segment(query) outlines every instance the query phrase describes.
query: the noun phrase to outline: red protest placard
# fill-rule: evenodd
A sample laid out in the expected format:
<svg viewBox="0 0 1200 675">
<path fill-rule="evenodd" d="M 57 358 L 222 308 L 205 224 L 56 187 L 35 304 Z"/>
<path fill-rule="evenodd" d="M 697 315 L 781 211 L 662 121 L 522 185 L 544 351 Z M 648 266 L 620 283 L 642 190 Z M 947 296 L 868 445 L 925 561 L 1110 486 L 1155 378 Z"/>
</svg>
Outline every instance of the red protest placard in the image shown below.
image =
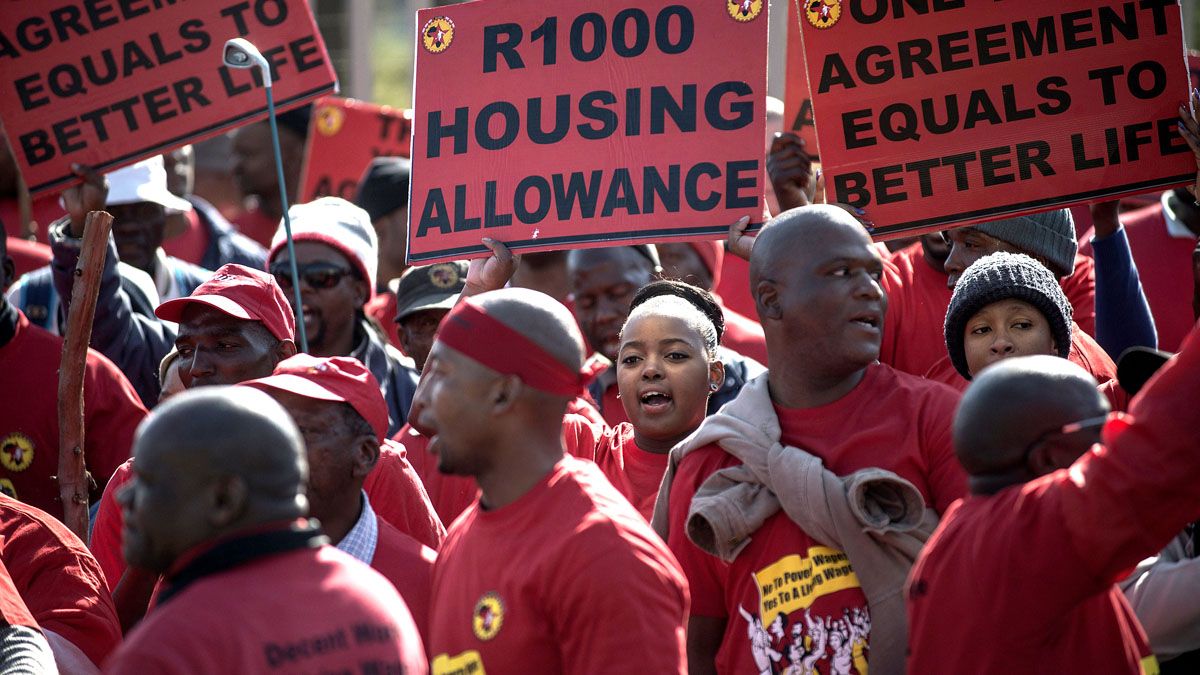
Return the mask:
<svg viewBox="0 0 1200 675">
<path fill-rule="evenodd" d="M 115 2 L 110 0 L 62 0 L 58 2 L 6 2 L 0 22 L 0 117 L 27 186 L 35 194 L 62 188 L 75 181 L 68 167 L 75 162 L 108 171 L 265 116 L 267 106 L 258 70 L 230 69 L 221 64 L 225 40 L 243 36 L 256 46 L 271 65 L 276 106 L 281 111 L 336 89 L 336 77 L 307 3 L 303 0 L 228 0 L 182 3 Z"/>
<path fill-rule="evenodd" d="M 359 181 L 373 158 L 384 156 L 408 156 L 410 150 L 411 112 L 356 100 L 325 96 L 314 104 L 301 183 L 301 203 L 327 196 L 337 196 L 350 201 L 354 199 Z"/>
<path fill-rule="evenodd" d="M 622 0 L 599 0 L 587 3 L 548 3 L 541 0 L 485 0 L 418 11 L 408 260 L 423 263 L 488 254 L 480 238 L 491 236 L 518 250 L 534 251 L 662 240 L 691 240 L 723 236 L 730 223 L 747 214 L 757 223 L 764 216 L 762 140 L 765 134 L 767 15 L 765 0 L 689 0 L 669 5 Z"/>
<path fill-rule="evenodd" d="M 1179 5 L 1174 1 L 1060 0 L 1052 3 L 970 2 L 963 0 L 917 0 L 866 2 L 834 0 L 803 0 L 803 33 L 828 199 L 866 210 L 877 238 L 887 238 L 1113 196 L 1143 192 L 1191 182 L 1196 172 L 1192 154 L 1177 133 L 1178 106 L 1189 98 Z"/>
<path fill-rule="evenodd" d="M 784 110 L 785 129 L 796 133 L 803 139 L 814 162 L 820 162 L 819 152 L 807 69 L 805 64 L 801 29 L 799 25 L 800 17 L 797 3 L 804 0 L 788 0 L 786 63 L 785 112 Z"/>
</svg>

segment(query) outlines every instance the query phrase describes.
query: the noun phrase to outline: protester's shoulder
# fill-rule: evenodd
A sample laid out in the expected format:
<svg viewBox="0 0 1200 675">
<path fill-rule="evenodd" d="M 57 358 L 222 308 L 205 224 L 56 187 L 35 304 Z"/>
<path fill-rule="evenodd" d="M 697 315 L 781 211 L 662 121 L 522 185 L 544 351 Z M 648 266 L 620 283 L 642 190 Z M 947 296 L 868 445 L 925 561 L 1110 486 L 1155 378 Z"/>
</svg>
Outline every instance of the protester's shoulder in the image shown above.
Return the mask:
<svg viewBox="0 0 1200 675">
<path fill-rule="evenodd" d="M 420 543 L 414 538 L 402 532 L 384 520 L 377 519 L 377 550 L 376 555 L 378 560 L 381 553 L 389 559 L 396 561 L 402 561 L 406 568 L 415 570 L 423 568 L 427 570 L 433 566 L 437 553 L 433 549 Z"/>
<path fill-rule="evenodd" d="M 4 495 L 0 494 L 0 534 L 4 535 L 5 545 L 4 554 L 6 558 L 16 553 L 15 549 L 19 549 L 24 563 L 31 563 L 36 553 L 59 555 L 65 554 L 71 557 L 94 560 L 83 542 L 55 517 L 37 508 Z"/>
<path fill-rule="evenodd" d="M 674 483 L 694 483 L 693 489 L 715 471 L 742 463 L 738 459 L 726 451 L 719 444 L 712 443 L 691 450 L 679 460 Z"/>
</svg>

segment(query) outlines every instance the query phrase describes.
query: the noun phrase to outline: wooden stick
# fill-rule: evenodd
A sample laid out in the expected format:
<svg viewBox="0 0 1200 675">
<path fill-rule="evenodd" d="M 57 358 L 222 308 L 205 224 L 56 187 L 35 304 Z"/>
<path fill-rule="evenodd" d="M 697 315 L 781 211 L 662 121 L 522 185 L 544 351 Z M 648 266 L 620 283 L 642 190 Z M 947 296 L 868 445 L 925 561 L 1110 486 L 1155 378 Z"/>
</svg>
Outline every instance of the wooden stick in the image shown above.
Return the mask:
<svg viewBox="0 0 1200 675">
<path fill-rule="evenodd" d="M 67 321 L 59 374 L 58 403 L 59 427 L 59 457 L 57 478 L 64 511 L 64 524 L 83 540 L 87 541 L 89 492 L 91 480 L 86 471 L 84 449 L 84 377 L 94 315 L 113 217 L 105 211 L 92 211 L 87 214 L 83 239 L 78 262 L 74 271 L 75 277 Z"/>
</svg>

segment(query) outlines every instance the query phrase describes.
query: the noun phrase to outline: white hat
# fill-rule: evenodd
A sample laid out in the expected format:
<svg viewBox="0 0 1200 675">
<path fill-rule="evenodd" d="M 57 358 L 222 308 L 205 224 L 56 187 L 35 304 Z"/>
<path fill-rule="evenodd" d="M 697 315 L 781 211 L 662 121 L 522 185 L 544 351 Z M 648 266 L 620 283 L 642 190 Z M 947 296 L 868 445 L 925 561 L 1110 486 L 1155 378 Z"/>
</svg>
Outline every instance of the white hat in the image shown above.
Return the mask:
<svg viewBox="0 0 1200 675">
<path fill-rule="evenodd" d="M 193 208 L 188 201 L 171 193 L 167 187 L 167 176 L 162 156 L 158 155 L 106 174 L 109 187 L 106 205 L 112 206 L 142 202 L 156 203 L 164 207 L 168 213 L 180 213 L 189 211 Z"/>
<path fill-rule="evenodd" d="M 311 202 L 292 206 L 289 210 L 293 238 L 296 242 L 313 241 L 325 244 L 346 256 L 369 285 L 369 299 L 373 298 L 375 293 L 378 259 L 378 248 L 376 234 L 370 217 L 365 210 L 341 198 L 335 197 L 323 197 Z M 277 255 L 286 245 L 286 235 L 282 222 L 272 240 L 268 260 L 273 261 Z"/>
</svg>

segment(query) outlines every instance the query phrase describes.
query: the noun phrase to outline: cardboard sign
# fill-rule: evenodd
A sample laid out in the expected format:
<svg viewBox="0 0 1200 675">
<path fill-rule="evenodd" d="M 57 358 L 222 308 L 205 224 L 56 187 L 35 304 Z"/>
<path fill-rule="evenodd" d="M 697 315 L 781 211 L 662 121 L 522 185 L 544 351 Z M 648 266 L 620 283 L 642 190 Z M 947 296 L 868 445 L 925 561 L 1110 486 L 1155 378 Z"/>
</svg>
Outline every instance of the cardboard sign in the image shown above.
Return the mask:
<svg viewBox="0 0 1200 675">
<path fill-rule="evenodd" d="M 784 122 L 785 130 L 795 132 L 805 141 L 807 150 L 814 162 L 820 162 L 819 150 L 807 69 L 805 63 L 801 29 L 799 25 L 800 17 L 797 3 L 804 0 L 788 0 L 786 63 L 786 76 Z"/>
<path fill-rule="evenodd" d="M 301 182 L 301 203 L 333 195 L 353 202 L 360 179 L 375 156 L 409 156 L 412 112 L 351 99 L 324 97 L 315 103 L 307 141 L 305 162 Z"/>
<path fill-rule="evenodd" d="M 803 34 L 828 199 L 865 210 L 879 239 L 1054 208 L 1099 198 L 1150 191 L 1191 182 L 1196 170 L 1192 153 L 1177 133 L 1178 106 L 1189 99 L 1180 9 L 1173 1 L 1059 0 L 1048 4 L 1000 0 L 801 0 Z"/>
<path fill-rule="evenodd" d="M 62 189 L 75 181 L 69 166 L 75 162 L 108 171 L 264 117 L 267 105 L 258 70 L 227 69 L 221 59 L 228 38 L 243 37 L 255 44 L 271 65 L 276 108 L 282 111 L 336 89 L 336 77 L 307 3 L 303 0 L 217 0 L 201 2 L 157 2 L 101 0 L 59 0 L 55 2 L 6 2 L 0 17 L 0 116 L 24 179 L 33 194 Z"/>
<path fill-rule="evenodd" d="M 687 0 L 668 5 L 630 0 L 599 0 L 587 3 L 557 3 L 540 0 L 485 0 L 418 11 L 408 260 L 422 263 L 487 255 L 480 238 L 493 237 L 520 251 L 536 251 L 639 242 L 723 237 L 730 223 L 747 214 L 757 223 L 763 218 L 767 11 L 765 0 Z"/>
</svg>

